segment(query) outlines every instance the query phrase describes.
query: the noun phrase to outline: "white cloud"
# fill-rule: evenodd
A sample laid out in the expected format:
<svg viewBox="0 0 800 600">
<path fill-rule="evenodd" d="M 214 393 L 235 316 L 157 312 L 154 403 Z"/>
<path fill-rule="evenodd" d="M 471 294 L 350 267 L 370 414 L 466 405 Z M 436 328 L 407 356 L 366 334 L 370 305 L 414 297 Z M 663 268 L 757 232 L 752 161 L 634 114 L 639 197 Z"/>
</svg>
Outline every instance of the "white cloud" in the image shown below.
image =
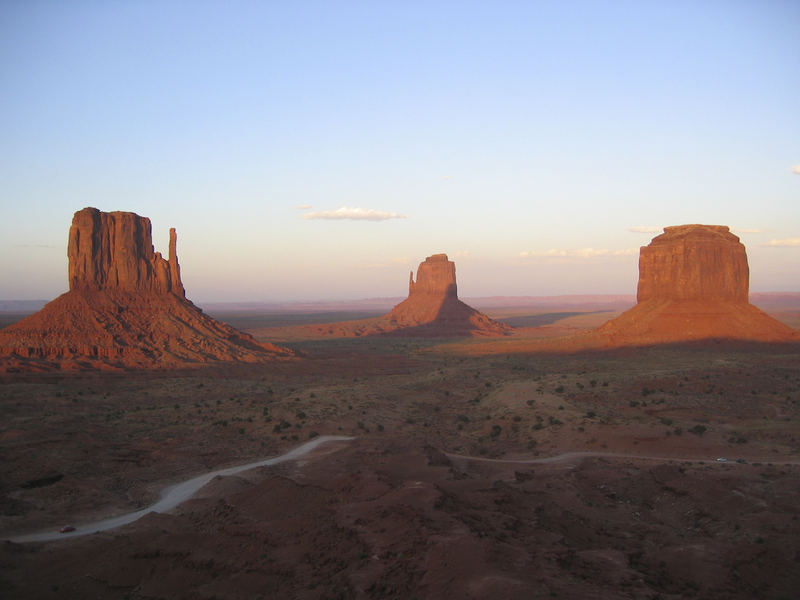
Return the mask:
<svg viewBox="0 0 800 600">
<path fill-rule="evenodd" d="M 297 207 L 297 208 L 301 210 L 307 210 L 313 207 L 309 204 L 302 204 Z"/>
<path fill-rule="evenodd" d="M 460 250 L 449 256 L 450 259 L 460 258 L 464 258 L 469 257 L 471 251 L 467 250 Z"/>
<path fill-rule="evenodd" d="M 794 174 L 799 174 L 800 176 L 800 164 L 793 166 L 792 169 L 791 169 Z"/>
<path fill-rule="evenodd" d="M 800 247 L 800 238 L 787 238 L 783 239 L 773 239 L 765 243 L 761 246 L 774 247 Z"/>
<path fill-rule="evenodd" d="M 344 207 L 335 210 L 317 211 L 307 213 L 303 215 L 303 219 L 345 220 L 356 220 L 379 221 L 391 219 L 401 219 L 406 217 L 397 213 L 372 209 Z"/>
<path fill-rule="evenodd" d="M 629 227 L 627 230 L 631 232 L 638 233 L 658 233 L 662 232 L 662 228 L 653 226 L 635 226 L 633 227 Z"/>
<path fill-rule="evenodd" d="M 738 228 L 733 228 L 731 229 L 737 233 L 749 234 L 753 234 L 764 233 L 764 229 L 758 229 Z"/>
<path fill-rule="evenodd" d="M 551 249 L 544 251 L 524 251 L 520 253 L 520 257 L 525 258 L 588 258 L 603 257 L 626 256 L 638 254 L 639 248 L 630 248 L 622 250 L 601 249 L 589 248 L 579 248 L 577 249 Z"/>
</svg>

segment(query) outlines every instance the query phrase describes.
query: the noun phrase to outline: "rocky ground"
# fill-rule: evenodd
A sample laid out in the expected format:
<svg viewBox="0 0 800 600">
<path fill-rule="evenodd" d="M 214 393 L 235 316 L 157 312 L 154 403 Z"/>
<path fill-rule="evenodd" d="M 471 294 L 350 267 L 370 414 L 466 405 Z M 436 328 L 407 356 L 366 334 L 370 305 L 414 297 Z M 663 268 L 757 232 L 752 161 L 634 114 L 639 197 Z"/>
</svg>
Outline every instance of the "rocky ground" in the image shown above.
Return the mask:
<svg viewBox="0 0 800 600">
<path fill-rule="evenodd" d="M 355 441 L 324 446 L 303 460 L 217 480 L 169 515 L 153 514 L 120 530 L 39 545 L 4 542 L 0 550 L 0 587 L 4 596 L 23 598 L 550 598 L 791 598 L 798 588 L 800 457 L 800 347 L 704 345 L 565 355 L 501 354 L 469 355 L 470 341 L 443 346 L 440 340 L 350 339 L 294 342 L 306 358 L 229 370 L 142 373 L 7 375 L 0 387 L 0 529 L 4 536 L 71 523 L 75 525 L 147 506 L 164 486 L 210 469 L 277 454 L 319 434 L 351 434 Z M 531 462 L 567 452 L 591 452 L 550 462 Z"/>
</svg>

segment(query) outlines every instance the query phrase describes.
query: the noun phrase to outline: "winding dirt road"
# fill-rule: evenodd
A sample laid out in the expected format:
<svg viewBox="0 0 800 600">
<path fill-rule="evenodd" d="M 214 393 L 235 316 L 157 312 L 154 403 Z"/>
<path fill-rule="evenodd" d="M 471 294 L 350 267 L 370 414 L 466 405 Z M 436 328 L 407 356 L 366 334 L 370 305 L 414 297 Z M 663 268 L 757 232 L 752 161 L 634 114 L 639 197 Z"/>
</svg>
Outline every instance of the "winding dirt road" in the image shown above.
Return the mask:
<svg viewBox="0 0 800 600">
<path fill-rule="evenodd" d="M 77 537 L 116 528 L 133 522 L 151 512 L 165 513 L 190 498 L 207 483 L 217 476 L 230 476 L 254 468 L 273 465 L 300 458 L 323 444 L 336 441 L 349 441 L 355 438 L 343 436 L 320 436 L 281 455 L 237 466 L 212 471 L 177 484 L 165 488 L 159 501 L 146 508 L 122 515 L 78 526 L 71 532 L 62 533 L 57 530 L 52 530 L 23 535 L 8 539 L 15 543 L 42 542 Z"/>
<path fill-rule="evenodd" d="M 188 499 L 215 477 L 232 475 L 254 468 L 272 465 L 300 458 L 323 444 L 338 441 L 350 441 L 356 438 L 344 436 L 320 436 L 282 455 L 237 466 L 212 471 L 183 482 L 165 488 L 159 501 L 151 506 L 137 511 L 103 520 L 78 526 L 74 531 L 62 533 L 57 530 L 52 530 L 13 537 L 8 539 L 15 543 L 42 542 L 76 537 L 112 529 L 131 523 L 151 512 L 167 512 Z M 634 454 L 594 451 L 573 451 L 547 457 L 523 459 L 490 458 L 450 453 L 444 454 L 451 459 L 469 461 L 515 464 L 552 464 L 565 463 L 591 457 L 644 460 L 665 462 L 672 461 L 696 461 L 704 460 L 711 464 L 739 465 L 735 460 L 718 461 L 714 458 L 651 456 Z M 785 464 L 800 465 L 800 460 L 786 460 L 787 457 L 772 456 L 768 458 L 747 458 L 751 462 L 771 462 Z"/>
<path fill-rule="evenodd" d="M 452 453 L 444 453 L 447 457 L 459 460 L 498 463 L 523 464 L 549 464 L 564 463 L 584 458 L 597 457 L 646 460 L 653 461 L 667 462 L 671 461 L 684 462 L 688 461 L 693 462 L 704 461 L 713 464 L 739 465 L 734 459 L 727 459 L 719 461 L 714 457 L 689 457 L 655 456 L 625 453 L 620 453 L 596 451 L 573 451 L 547 457 L 526 459 L 490 458 Z M 750 463 L 768 463 L 800 465 L 800 460 L 787 460 L 785 456 L 771 456 L 766 458 L 751 457 L 746 460 Z"/>
</svg>

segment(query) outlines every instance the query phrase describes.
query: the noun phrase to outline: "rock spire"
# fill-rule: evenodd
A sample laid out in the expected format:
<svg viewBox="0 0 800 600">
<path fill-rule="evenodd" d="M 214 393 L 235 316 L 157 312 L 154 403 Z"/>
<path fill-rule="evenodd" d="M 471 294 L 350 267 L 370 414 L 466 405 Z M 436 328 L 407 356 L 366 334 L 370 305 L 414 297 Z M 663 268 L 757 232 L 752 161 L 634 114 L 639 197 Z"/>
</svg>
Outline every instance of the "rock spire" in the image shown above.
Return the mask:
<svg viewBox="0 0 800 600">
<path fill-rule="evenodd" d="M 69 260 L 69 290 L 111 290 L 153 292 L 162 293 L 171 292 L 185 298 L 176 251 L 177 236 L 174 228 L 170 230 L 169 259 L 165 260 L 159 252 L 155 252 L 152 243 L 150 219 L 131 212 L 102 212 L 95 208 L 85 208 L 75 213 L 69 232 L 67 255 Z"/>
<path fill-rule="evenodd" d="M 102 212 L 94 208 L 85 208 L 75 213 L 69 232 L 67 253 L 69 260 L 69 291 L 48 304 L 40 311 L 0 332 L 0 370 L 30 370 L 124 368 L 161 368 L 184 367 L 199 363 L 240 362 L 261 362 L 294 355 L 290 350 L 258 342 L 254 338 L 208 316 L 186 299 L 177 257 L 177 236 L 174 227 L 170 232 L 168 260 L 153 250 L 150 220 L 131 212 Z"/>
</svg>

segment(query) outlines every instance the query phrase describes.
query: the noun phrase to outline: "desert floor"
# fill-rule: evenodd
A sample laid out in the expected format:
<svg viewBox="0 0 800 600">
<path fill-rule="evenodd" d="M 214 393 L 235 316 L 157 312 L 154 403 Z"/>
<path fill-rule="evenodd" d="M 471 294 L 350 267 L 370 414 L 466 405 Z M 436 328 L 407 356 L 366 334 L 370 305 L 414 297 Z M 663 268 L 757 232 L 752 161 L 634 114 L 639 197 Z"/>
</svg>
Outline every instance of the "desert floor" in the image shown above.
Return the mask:
<svg viewBox="0 0 800 600">
<path fill-rule="evenodd" d="M 116 530 L 46 543 L 0 542 L 0 596 L 11 598 L 647 598 L 795 598 L 800 580 L 800 347 L 718 342 L 568 355 L 477 353 L 472 348 L 492 341 L 388 338 L 310 339 L 304 336 L 315 316 L 220 315 L 260 337 L 303 351 L 304 358 L 257 367 L 211 368 L 180 372 L 7 375 L 0 384 L 0 539 L 135 511 L 155 502 L 164 487 L 211 470 L 278 455 L 322 434 L 352 436 L 353 440 L 325 444 L 299 460 L 214 479 L 195 496 L 167 514 L 154 513 Z M 567 310 L 500 314 L 529 337 L 564 335 L 594 326 L 614 313 Z"/>
</svg>

